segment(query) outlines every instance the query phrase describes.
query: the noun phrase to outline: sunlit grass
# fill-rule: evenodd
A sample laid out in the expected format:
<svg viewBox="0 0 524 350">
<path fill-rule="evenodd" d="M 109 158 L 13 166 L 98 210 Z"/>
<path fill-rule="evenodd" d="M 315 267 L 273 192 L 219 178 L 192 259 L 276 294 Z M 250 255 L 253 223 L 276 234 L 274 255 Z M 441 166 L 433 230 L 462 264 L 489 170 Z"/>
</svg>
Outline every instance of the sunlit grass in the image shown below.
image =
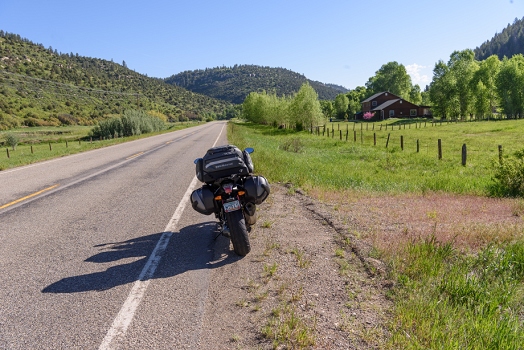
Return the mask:
<svg viewBox="0 0 524 350">
<path fill-rule="evenodd" d="M 524 305 L 522 301 L 524 290 L 522 283 L 524 276 L 524 242 L 487 246 L 477 255 L 465 255 L 453 249 L 452 245 L 437 242 L 433 237 L 425 241 L 408 245 L 404 254 L 400 254 L 395 263 L 393 275 L 398 285 L 394 293 L 395 306 L 394 317 L 391 321 L 392 335 L 390 339 L 390 348 L 403 349 L 437 348 L 442 349 L 519 349 L 524 343 Z"/>
<path fill-rule="evenodd" d="M 355 142 L 352 122 L 328 125 L 328 130 L 335 130 L 334 136 L 321 136 L 246 124 L 230 125 L 228 140 L 240 147 L 255 147 L 253 157 L 256 171 L 264 175 L 272 182 L 291 183 L 293 188 L 298 187 L 318 194 L 336 191 L 355 191 L 364 196 L 372 193 L 379 201 L 381 193 L 393 194 L 409 192 L 423 195 L 431 191 L 461 194 L 488 195 L 495 165 L 499 161 L 499 144 L 507 156 L 523 147 L 520 141 L 524 130 L 524 121 L 518 120 L 445 124 L 432 126 L 423 122 L 404 126 L 398 121 L 390 119 L 387 132 L 384 123 L 381 131 L 379 124 L 354 124 L 358 134 Z M 387 251 L 374 249 L 389 266 L 389 278 L 395 281 L 394 287 L 386 293 L 394 302 L 389 327 L 390 337 L 386 347 L 393 349 L 520 349 L 524 343 L 524 286 L 524 244 L 522 233 L 518 225 L 470 225 L 466 227 L 458 223 L 447 233 L 456 239 L 442 243 L 433 235 L 426 239 L 413 239 L 402 245 L 390 245 Z M 278 340 L 278 315 L 278 311 L 263 330 L 265 337 Z M 335 258 L 341 276 L 347 273 L 348 265 L 342 249 L 336 249 Z M 515 202 L 511 214 L 519 218 L 524 211 L 522 203 Z M 466 166 L 462 165 L 462 144 L 467 146 L 468 155 Z M 439 221 L 438 212 L 432 211 L 426 214 L 429 219 Z M 442 142 L 442 159 L 438 159 L 438 139 Z M 465 245 L 475 249 L 456 249 Z M 404 142 L 402 150 L 400 143 L 401 134 Z"/>
<path fill-rule="evenodd" d="M 0 170 L 3 170 L 42 161 L 65 156 L 112 145 L 181 129 L 197 125 L 196 123 L 176 123 L 169 128 L 161 132 L 147 134 L 113 139 L 99 140 L 90 139 L 89 134 L 91 127 L 81 126 L 59 127 L 46 127 L 24 128 L 15 129 L 0 132 L 0 143 L 4 141 L 5 135 L 11 133 L 17 135 L 19 142 L 14 151 L 11 147 L 4 145 L 0 150 Z"/>
<path fill-rule="evenodd" d="M 494 171 L 493 164 L 498 161 L 500 144 L 505 154 L 509 154 L 521 148 L 521 136 L 524 131 L 524 121 L 509 121 L 458 123 L 431 126 L 427 124 L 409 128 L 380 130 L 377 123 L 372 131 L 370 124 L 362 130 L 362 143 L 359 135 L 356 143 L 351 136 L 346 142 L 345 129 L 352 133 L 353 123 L 341 123 L 335 127 L 335 137 L 319 136 L 304 132 L 297 133 L 287 130 L 279 130 L 271 127 L 246 124 L 235 124 L 229 135 L 230 142 L 241 147 L 255 147 L 253 156 L 257 171 L 272 181 L 289 182 L 306 190 L 313 188 L 322 188 L 326 190 L 351 189 L 362 191 L 398 193 L 408 192 L 423 193 L 430 191 L 441 191 L 466 194 L 487 195 Z M 467 146 L 467 165 L 462 165 L 462 144 Z M 438 159 L 438 139 L 442 142 L 442 159 Z M 337 133 L 339 126 L 343 133 L 342 141 Z M 359 126 L 367 124 L 356 124 L 356 131 L 360 134 Z M 400 144 L 400 136 L 403 136 L 403 151 Z M 386 149 L 388 134 L 389 142 Z"/>
</svg>

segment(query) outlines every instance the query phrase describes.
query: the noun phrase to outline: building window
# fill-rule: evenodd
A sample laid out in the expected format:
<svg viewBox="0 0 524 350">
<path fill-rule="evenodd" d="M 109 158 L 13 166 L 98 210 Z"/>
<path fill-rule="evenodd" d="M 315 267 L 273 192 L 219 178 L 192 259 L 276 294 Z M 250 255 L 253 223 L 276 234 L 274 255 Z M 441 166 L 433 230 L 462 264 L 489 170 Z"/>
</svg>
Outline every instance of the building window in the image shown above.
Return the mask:
<svg viewBox="0 0 524 350">
<path fill-rule="evenodd" d="M 372 106 L 375 107 L 377 106 L 377 101 L 372 101 Z"/>
<path fill-rule="evenodd" d="M 410 109 L 410 116 L 415 117 L 413 116 L 417 116 L 417 110 L 415 109 Z"/>
<path fill-rule="evenodd" d="M 395 113 L 395 111 L 393 110 L 389 110 L 389 117 L 394 117 Z"/>
</svg>

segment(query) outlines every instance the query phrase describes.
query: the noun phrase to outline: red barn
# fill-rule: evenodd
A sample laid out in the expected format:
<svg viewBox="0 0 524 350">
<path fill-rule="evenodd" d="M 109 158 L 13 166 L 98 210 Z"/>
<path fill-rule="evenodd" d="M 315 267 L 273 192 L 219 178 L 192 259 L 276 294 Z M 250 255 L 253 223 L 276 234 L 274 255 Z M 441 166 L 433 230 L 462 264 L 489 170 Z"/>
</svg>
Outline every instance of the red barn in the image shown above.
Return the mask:
<svg viewBox="0 0 524 350">
<path fill-rule="evenodd" d="M 382 120 L 393 117 L 397 118 L 422 117 L 426 117 L 431 115 L 430 107 L 416 105 L 397 96 L 389 92 L 380 92 L 368 98 L 362 102 L 362 113 L 370 112 L 375 113 L 375 118 Z"/>
</svg>

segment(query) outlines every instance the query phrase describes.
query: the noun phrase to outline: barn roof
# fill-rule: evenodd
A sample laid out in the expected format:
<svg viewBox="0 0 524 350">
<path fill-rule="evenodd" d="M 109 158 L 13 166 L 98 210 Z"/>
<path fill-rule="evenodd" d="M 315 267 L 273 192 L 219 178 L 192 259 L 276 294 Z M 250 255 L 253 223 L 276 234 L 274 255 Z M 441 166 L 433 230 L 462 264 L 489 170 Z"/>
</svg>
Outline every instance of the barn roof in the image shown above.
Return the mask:
<svg viewBox="0 0 524 350">
<path fill-rule="evenodd" d="M 389 100 L 374 108 L 373 111 L 377 111 L 382 110 L 395 103 L 401 100 L 402 99 L 392 99 L 394 100 Z"/>
</svg>

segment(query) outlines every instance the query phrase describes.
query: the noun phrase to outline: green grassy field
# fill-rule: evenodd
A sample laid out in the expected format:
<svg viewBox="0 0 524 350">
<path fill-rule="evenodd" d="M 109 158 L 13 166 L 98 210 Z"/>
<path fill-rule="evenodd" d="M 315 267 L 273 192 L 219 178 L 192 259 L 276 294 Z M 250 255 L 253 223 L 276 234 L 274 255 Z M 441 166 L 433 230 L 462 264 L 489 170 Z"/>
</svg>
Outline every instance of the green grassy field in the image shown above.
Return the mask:
<svg viewBox="0 0 524 350">
<path fill-rule="evenodd" d="M 312 192 L 354 191 L 363 194 L 384 195 L 410 193 L 423 195 L 429 191 L 485 196 L 489 195 L 495 167 L 499 160 L 499 144 L 507 156 L 524 147 L 520 141 L 524 132 L 524 121 L 516 120 L 435 125 L 425 124 L 404 124 L 398 120 L 390 120 L 387 131 L 385 125 L 336 123 L 326 125 L 331 135 L 312 135 L 307 132 L 280 130 L 265 126 L 237 123 L 229 125 L 228 135 L 230 142 L 240 147 L 255 147 L 253 157 L 256 172 L 263 174 L 272 182 L 285 182 Z M 394 302 L 389 328 L 391 336 L 386 347 L 393 349 L 521 349 L 524 343 L 524 240 L 521 226 L 514 226 L 520 239 L 509 241 L 494 240 L 476 251 L 465 251 L 458 249 L 451 243 L 440 242 L 433 237 L 420 238 L 388 254 L 375 253 L 384 259 L 389 268 L 388 278 L 395 281 L 394 287 L 387 294 Z M 467 146 L 467 163 L 462 165 L 462 144 Z M 442 159 L 438 158 L 438 139 L 442 143 Z M 403 150 L 400 141 L 400 135 L 404 140 Z"/>
<path fill-rule="evenodd" d="M 0 132 L 0 142 L 3 142 L 2 152 L 0 152 L 0 170 L 2 170 L 77 153 L 89 150 L 108 146 L 158 134 L 160 133 L 173 131 L 197 125 L 199 123 L 187 122 L 181 123 L 171 124 L 168 129 L 161 132 L 122 138 L 102 140 L 93 140 L 89 138 L 89 132 L 92 127 L 86 126 L 52 127 L 43 127 L 19 128 Z M 5 143 L 5 137 L 9 134 L 15 134 L 19 140 L 19 143 L 14 150 Z"/>
<path fill-rule="evenodd" d="M 390 120 L 386 131 L 386 124 L 350 123 L 335 123 L 326 125 L 331 135 L 318 136 L 305 132 L 296 133 L 289 130 L 279 130 L 266 126 L 235 124 L 230 132 L 230 141 L 241 147 L 250 146 L 255 148 L 254 159 L 259 171 L 273 181 L 290 182 L 307 190 L 311 188 L 322 188 L 327 190 L 348 189 L 364 191 L 398 193 L 409 192 L 422 193 L 428 191 L 442 191 L 455 193 L 484 195 L 488 194 L 493 175 L 494 165 L 498 161 L 500 144 L 505 155 L 511 154 L 524 146 L 520 141 L 524 132 L 524 121 L 514 121 L 483 122 L 434 125 L 428 124 L 400 124 L 400 120 Z M 466 165 L 462 166 L 462 148 L 465 143 L 467 151 Z M 442 147 L 442 159 L 438 159 L 438 142 L 440 138 Z M 401 146 L 401 135 L 403 139 L 403 150 Z"/>
</svg>

